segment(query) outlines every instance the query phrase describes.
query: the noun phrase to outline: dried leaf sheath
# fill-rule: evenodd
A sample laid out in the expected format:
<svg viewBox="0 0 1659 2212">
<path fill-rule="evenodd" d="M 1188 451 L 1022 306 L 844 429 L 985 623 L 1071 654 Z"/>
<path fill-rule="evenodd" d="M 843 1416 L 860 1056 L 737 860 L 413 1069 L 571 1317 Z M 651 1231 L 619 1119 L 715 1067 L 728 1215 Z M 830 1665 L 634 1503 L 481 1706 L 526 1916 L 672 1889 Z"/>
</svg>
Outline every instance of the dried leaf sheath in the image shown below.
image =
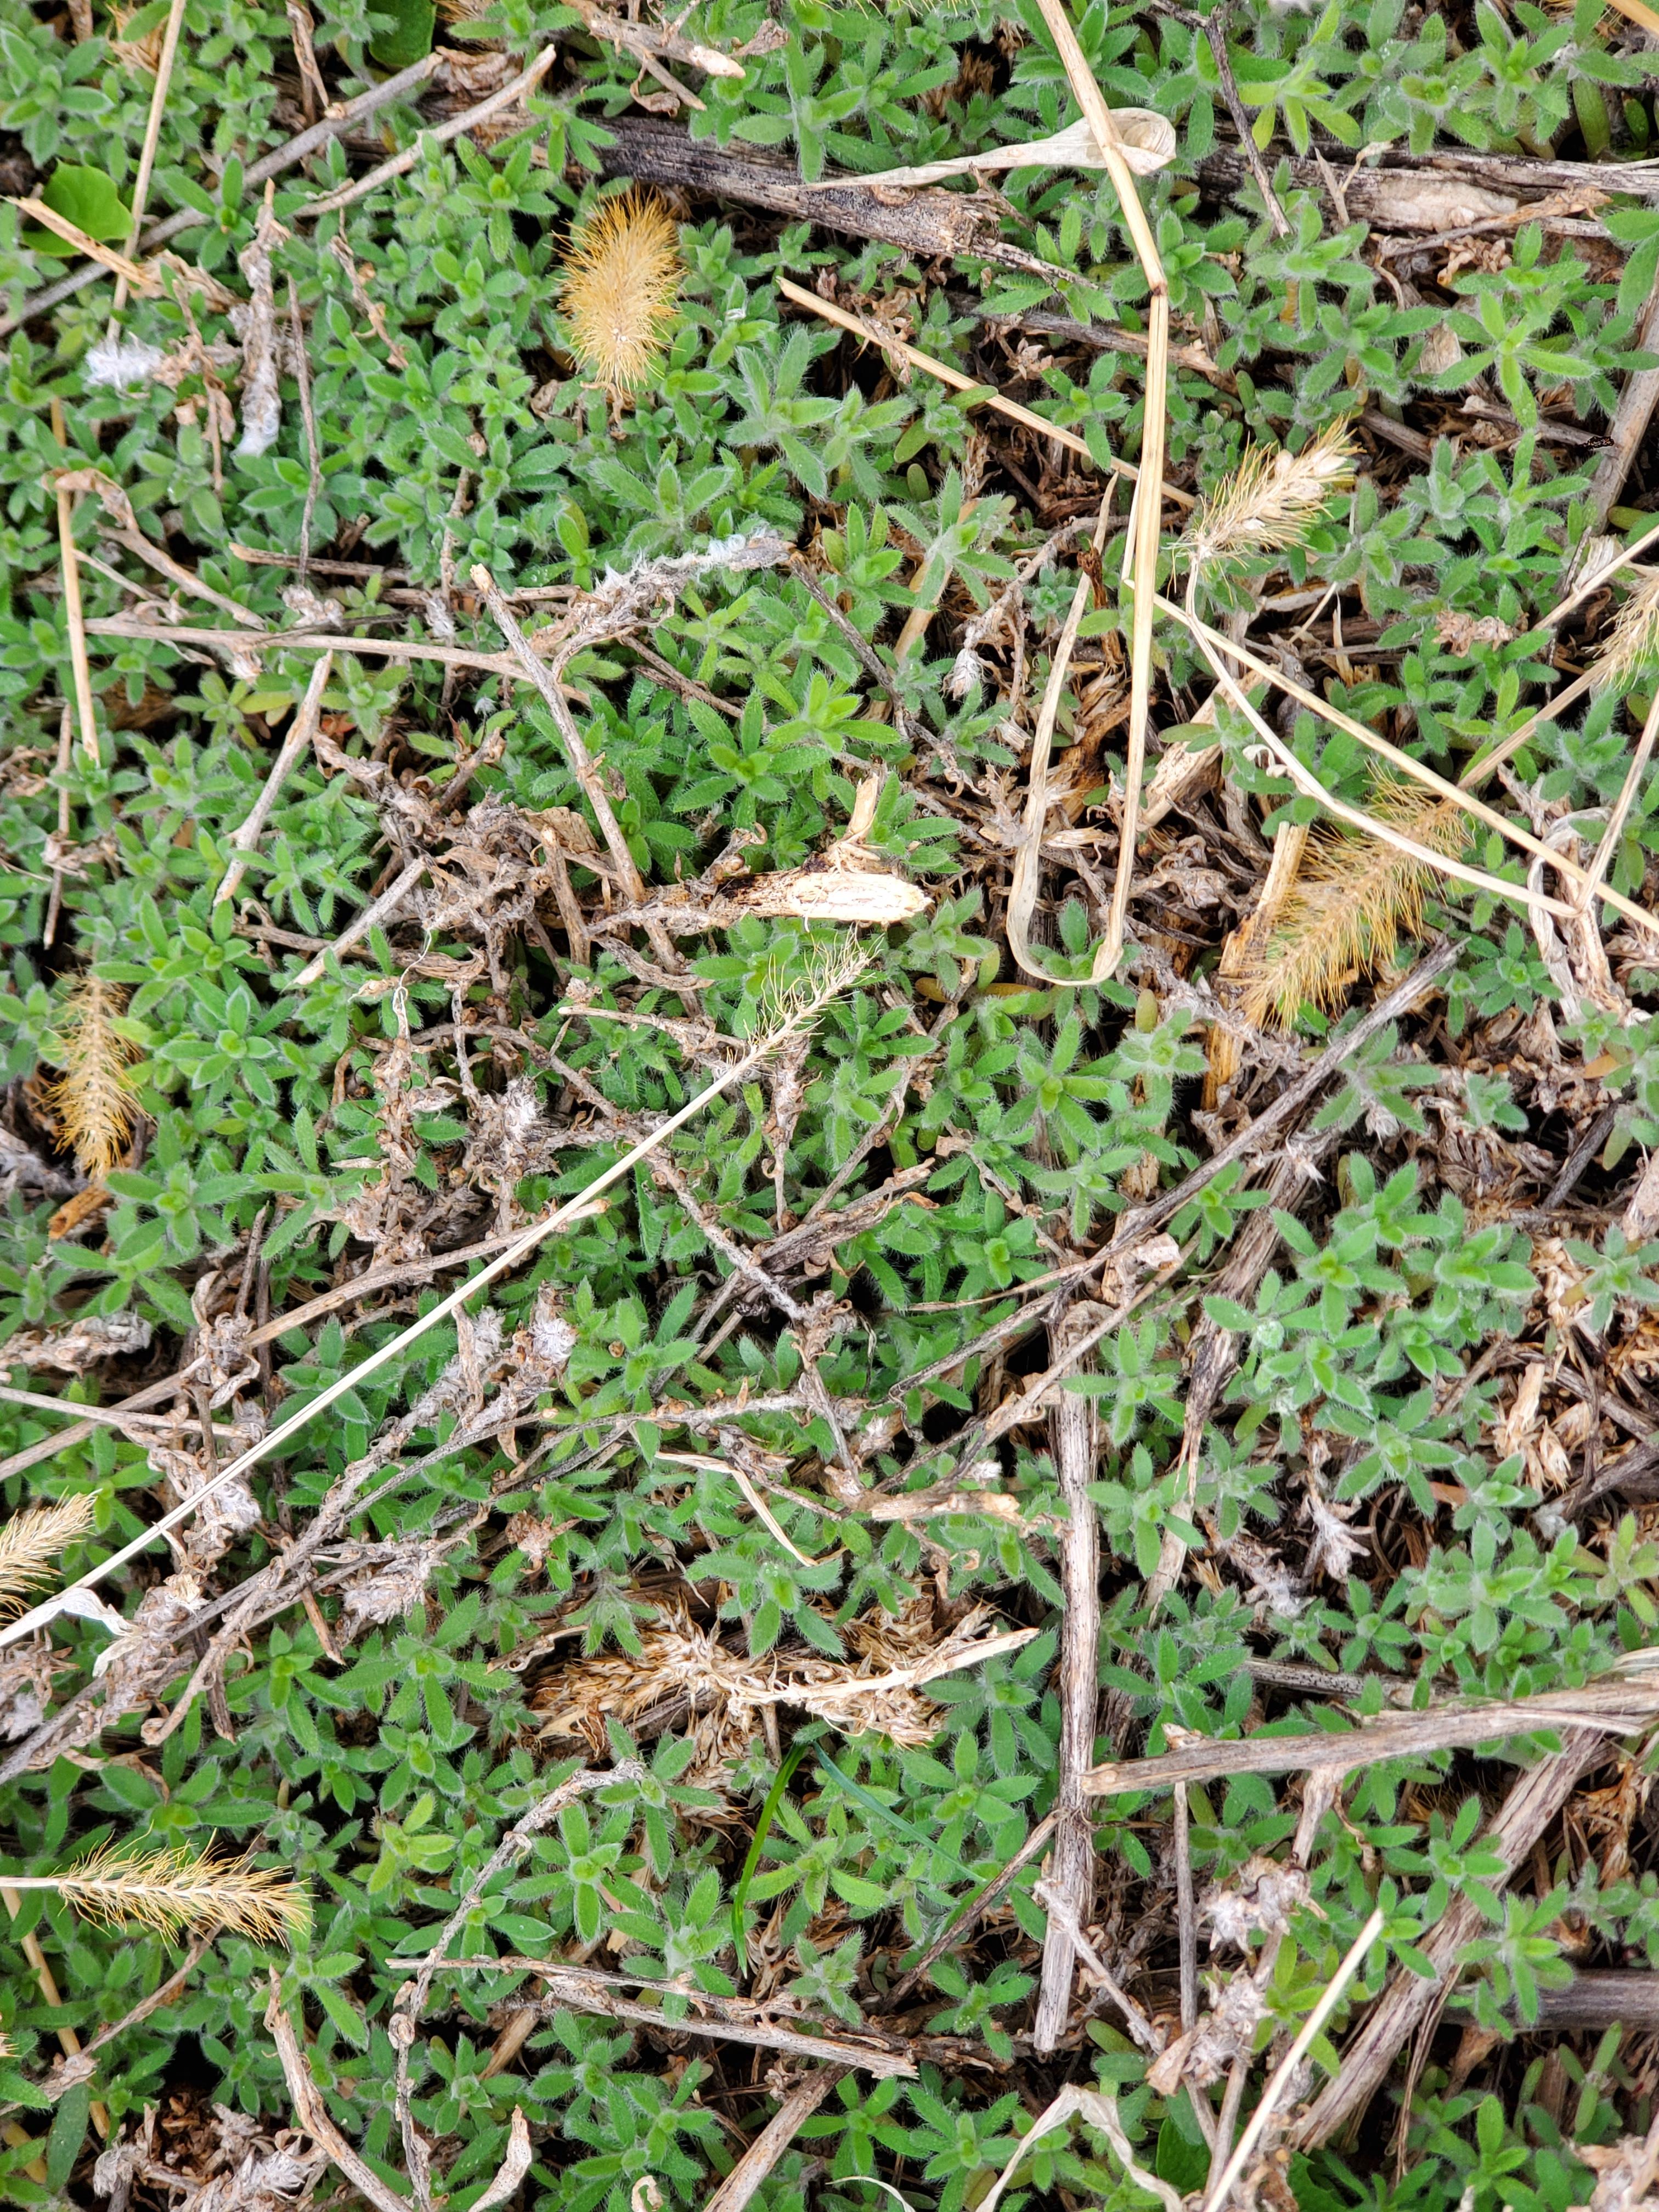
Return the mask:
<svg viewBox="0 0 1659 2212">
<path fill-rule="evenodd" d="M 125 1001 L 122 992 L 90 974 L 78 981 L 66 1001 L 59 1032 L 58 1057 L 63 1073 L 47 1086 L 46 1097 L 83 1175 L 99 1180 L 121 1160 L 131 1137 L 137 1110 L 130 1069 L 137 1052 L 114 1026 Z"/>
<path fill-rule="evenodd" d="M 558 291 L 574 352 L 586 371 L 615 395 L 630 391 L 643 382 L 658 358 L 673 319 L 681 269 L 676 226 L 660 203 L 631 191 L 603 205 L 586 222 L 572 251 Z"/>
<path fill-rule="evenodd" d="M 304 1889 L 279 1870 L 255 1869 L 246 1857 L 223 1860 L 173 1848 L 141 1855 L 110 1848 L 54 1876 L 6 1877 L 10 1888 L 54 1890 L 88 1917 L 106 1927 L 137 1923 L 170 1937 L 185 1929 L 221 1929 L 265 1942 L 285 1941 L 307 1923 L 310 1903 Z"/>
<path fill-rule="evenodd" d="M 1243 1004 L 1247 1018 L 1260 1024 L 1273 1019 L 1287 1027 L 1304 1004 L 1332 1010 L 1359 976 L 1381 972 L 1392 961 L 1401 934 L 1417 928 L 1432 874 L 1425 865 L 1380 840 L 1327 830 L 1310 837 L 1301 872 L 1284 902 L 1278 926 L 1247 969 Z M 1375 815 L 1431 849 L 1457 857 L 1468 838 L 1468 818 L 1452 800 L 1438 799 L 1419 787 L 1390 781 L 1373 793 Z"/>
</svg>

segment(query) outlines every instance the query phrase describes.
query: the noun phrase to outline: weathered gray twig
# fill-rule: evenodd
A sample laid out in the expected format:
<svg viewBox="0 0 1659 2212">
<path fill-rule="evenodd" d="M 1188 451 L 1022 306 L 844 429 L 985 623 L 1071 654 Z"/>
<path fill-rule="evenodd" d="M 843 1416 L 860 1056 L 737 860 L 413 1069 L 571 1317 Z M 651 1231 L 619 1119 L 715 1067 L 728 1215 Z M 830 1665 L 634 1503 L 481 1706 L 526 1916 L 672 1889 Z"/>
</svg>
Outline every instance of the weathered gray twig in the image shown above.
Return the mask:
<svg viewBox="0 0 1659 2212">
<path fill-rule="evenodd" d="M 213 899 L 216 907 L 235 895 L 279 795 L 282 785 L 314 738 L 320 716 L 323 696 L 332 671 L 332 654 L 325 651 L 314 666 L 307 688 L 296 708 L 291 726 L 278 750 L 265 782 L 247 817 L 228 841 L 232 858 Z"/>
<path fill-rule="evenodd" d="M 252 189 L 293 167 L 334 138 L 426 82 L 453 57 L 440 48 L 348 102 L 336 104 L 317 122 L 282 146 L 248 165 L 244 187 Z M 16 313 L 0 317 L 0 338 L 39 317 L 97 281 L 104 269 L 98 262 L 88 262 L 23 302 Z M 151 252 L 193 228 L 217 218 L 187 206 L 147 229 L 138 243 L 142 251 Z"/>
<path fill-rule="evenodd" d="M 638 1978 L 614 1977 L 571 1963 L 508 1955 L 493 1958 L 441 1959 L 435 1961 L 437 1970 L 535 1974 L 544 1984 L 546 2008 L 584 2012 L 651 2028 L 662 2034 L 694 2036 L 774 2050 L 867 2073 L 874 2078 L 915 2078 L 917 2069 L 910 2039 L 870 2031 L 846 2037 L 810 2036 L 784 2027 L 770 2015 L 770 2008 L 748 2001 L 697 1996 L 691 2000 L 705 2011 L 670 2021 L 661 2010 L 622 1996 L 621 1986 L 640 1986 Z"/>
<path fill-rule="evenodd" d="M 817 2069 L 793 2086 L 780 2102 L 778 2110 L 708 2200 L 703 2212 L 743 2212 L 805 2121 L 851 2069 L 839 2063 Z"/>
<path fill-rule="evenodd" d="M 483 100 L 430 130 L 421 132 L 412 145 L 365 174 L 331 193 L 310 200 L 295 211 L 296 219 L 317 218 L 356 202 L 415 166 L 426 149 L 446 143 L 509 107 L 534 88 L 558 58 L 557 42 L 550 42 L 520 74 Z"/>
<path fill-rule="evenodd" d="M 1318 1766 L 1346 1771 L 1387 1759 L 1413 1757 L 1547 1731 L 1595 1735 L 1632 1734 L 1659 1717 L 1659 1671 L 1632 1667 L 1572 1690 L 1551 1691 L 1517 1699 L 1460 1702 L 1417 1713 L 1389 1713 L 1363 1721 L 1348 1731 L 1250 1736 L 1231 1741 L 1201 1740 L 1152 1758 L 1103 1763 L 1086 1778 L 1091 1795 L 1109 1796 L 1171 1788 L 1242 1774 L 1288 1773 Z"/>
<path fill-rule="evenodd" d="M 279 1974 L 274 1967 L 270 1972 L 270 1996 L 264 2020 L 279 2058 L 300 2128 L 324 2149 L 343 2175 L 377 2212 L 408 2212 L 407 2202 L 369 2166 L 332 2122 L 312 2075 L 298 2036 L 283 2002 Z"/>
</svg>

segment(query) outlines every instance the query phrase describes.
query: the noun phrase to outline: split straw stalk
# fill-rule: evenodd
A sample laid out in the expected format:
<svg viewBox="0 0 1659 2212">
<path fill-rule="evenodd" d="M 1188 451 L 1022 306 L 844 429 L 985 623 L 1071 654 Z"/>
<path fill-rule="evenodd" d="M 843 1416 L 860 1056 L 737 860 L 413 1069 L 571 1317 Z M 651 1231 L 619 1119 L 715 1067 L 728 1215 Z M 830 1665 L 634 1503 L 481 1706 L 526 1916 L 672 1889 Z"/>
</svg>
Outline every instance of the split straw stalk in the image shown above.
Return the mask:
<svg viewBox="0 0 1659 2212">
<path fill-rule="evenodd" d="M 1155 240 L 1111 113 L 1087 62 L 1061 0 L 1038 0 L 1077 100 L 1092 131 L 1120 202 L 1123 218 L 1148 286 L 1146 375 L 1140 461 L 1133 515 L 1133 611 L 1131 644 L 1131 702 L 1118 860 L 1100 963 L 1109 974 L 1121 956 L 1134 861 L 1139 800 L 1150 717 L 1152 645 L 1162 520 L 1161 489 L 1164 465 L 1170 311 L 1168 288 Z"/>
</svg>

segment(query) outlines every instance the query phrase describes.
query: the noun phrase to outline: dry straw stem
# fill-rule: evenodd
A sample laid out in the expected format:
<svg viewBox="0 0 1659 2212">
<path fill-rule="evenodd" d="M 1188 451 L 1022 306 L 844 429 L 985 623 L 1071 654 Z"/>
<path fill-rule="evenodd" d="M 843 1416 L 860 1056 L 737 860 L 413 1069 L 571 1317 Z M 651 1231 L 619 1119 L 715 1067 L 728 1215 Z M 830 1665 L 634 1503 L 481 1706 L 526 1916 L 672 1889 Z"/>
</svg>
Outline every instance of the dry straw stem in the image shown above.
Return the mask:
<svg viewBox="0 0 1659 2212">
<path fill-rule="evenodd" d="M 124 1157 L 135 1124 L 136 1103 L 130 1069 L 137 1052 L 115 1027 L 125 1003 L 125 994 L 90 973 L 77 981 L 66 1000 L 58 1030 L 58 1060 L 64 1073 L 47 1086 L 46 1097 L 74 1151 L 78 1167 L 89 1178 L 99 1181 Z"/>
<path fill-rule="evenodd" d="M 1494 751 L 1472 765 L 1456 784 L 1440 775 L 1334 705 L 1306 689 L 1242 642 L 1232 640 L 1201 620 L 1190 607 L 1160 599 L 1159 611 L 1182 622 L 1207 653 L 1224 653 L 1291 698 L 1352 737 L 1404 775 L 1462 806 L 1465 811 L 1535 857 L 1545 859 L 1561 873 L 1580 884 L 1589 881 L 1589 871 L 1555 851 L 1534 835 L 1474 796 L 1471 786 L 1485 779 L 1537 726 L 1589 688 L 1589 677 L 1578 679 Z M 1599 896 L 1627 919 L 1649 930 L 1659 929 L 1659 918 L 1621 894 L 1602 889 Z"/>
<path fill-rule="evenodd" d="M 1146 373 L 1140 465 L 1133 516 L 1133 612 L 1131 638 L 1131 701 L 1118 858 L 1104 942 L 1096 963 L 1109 975 L 1121 956 L 1134 862 L 1139 809 L 1150 717 L 1153 634 L 1161 532 L 1170 333 L 1170 296 L 1153 234 L 1139 199 L 1134 173 L 1103 97 L 1091 71 L 1061 0 L 1038 0 L 1073 93 L 1089 125 L 1120 202 L 1122 216 L 1148 286 Z"/>
<path fill-rule="evenodd" d="M 1262 2133 L 1304 2057 L 1382 1930 L 1387 1915 L 1380 1906 L 1371 1913 L 1338 1966 L 1334 1975 L 1272 2075 L 1224 2171 L 1206 2200 L 1202 2212 L 1220 2212 L 1243 2171 Z"/>
<path fill-rule="evenodd" d="M 1154 1758 L 1103 1763 L 1088 1778 L 1091 1795 L 1113 1796 L 1249 1773 L 1289 1773 L 1319 1767 L 1345 1772 L 1382 1761 L 1495 1742 L 1547 1731 L 1585 1729 L 1624 1735 L 1648 1728 L 1659 1715 L 1659 1654 L 1638 1653 L 1621 1668 L 1581 1687 L 1509 1700 L 1450 1702 L 1435 1711 L 1380 1715 L 1340 1733 L 1326 1729 L 1295 1735 L 1257 1735 L 1226 1741 L 1201 1739 Z"/>
<path fill-rule="evenodd" d="M 1579 894 L 1580 906 L 1588 913 L 1593 896 L 1607 896 L 1601 880 L 1616 854 L 1620 841 L 1659 736 L 1659 686 L 1656 687 L 1641 734 L 1621 787 L 1590 864 L 1588 880 Z"/>
<path fill-rule="evenodd" d="M 424 639 L 408 640 L 318 631 L 258 629 L 156 624 L 130 615 L 94 618 L 87 624 L 88 635 L 145 641 L 169 647 L 206 646 L 230 656 L 253 656 L 264 650 L 345 652 L 395 661 L 430 661 L 449 667 L 471 669 L 499 675 L 515 675 L 517 668 L 509 657 L 448 647 Z"/>
<path fill-rule="evenodd" d="M 55 489 L 66 625 L 68 629 L 73 679 L 82 748 L 93 765 L 101 763 L 91 684 L 84 611 L 81 595 L 79 563 L 73 528 L 73 496 L 62 483 Z M 68 446 L 62 402 L 55 397 L 51 400 L 51 422 L 54 438 L 60 447 Z"/>
<path fill-rule="evenodd" d="M 556 293 L 574 354 L 583 368 L 615 398 L 636 389 L 651 374 L 674 319 L 682 269 L 676 225 L 661 202 L 632 190 L 602 204 L 583 224 L 567 259 Z"/>
<path fill-rule="evenodd" d="M 0 1528 L 0 1610 L 9 1611 L 21 1603 L 27 1594 L 52 1577 L 65 1548 L 74 1540 L 89 1532 L 94 1520 L 95 1501 L 90 1495 L 82 1494 L 21 1511 Z"/>
<path fill-rule="evenodd" d="M 1046 984 L 1056 979 L 1032 957 L 1028 939 L 1037 897 L 1042 845 L 1048 810 L 1048 779 L 1052 742 L 1061 696 L 1080 624 L 1092 592 L 1091 577 L 1081 568 L 1073 600 L 1054 651 L 1032 740 L 1023 838 L 1015 861 L 1008 896 L 1006 928 L 1009 949 L 1021 970 Z M 1097 985 L 1110 974 L 1118 957 L 1109 936 L 1097 948 L 1088 981 Z M 1092 548 L 1097 557 L 1105 543 L 1112 494 L 1109 487 L 1100 508 Z"/>
<path fill-rule="evenodd" d="M 89 1589 L 147 1550 L 151 1544 L 193 1515 L 206 1499 L 276 1450 L 290 1447 L 301 1429 L 380 1369 L 402 1357 L 412 1342 L 455 1312 L 489 1282 L 523 1261 L 549 1235 L 592 1210 L 595 1200 L 723 1093 L 750 1074 L 788 1036 L 800 1033 L 862 973 L 869 957 L 854 941 L 846 939 L 822 957 L 819 965 L 776 1009 L 775 1017 L 742 1054 L 682 1107 L 638 1141 L 577 1195 L 522 1231 L 472 1276 L 305 1405 L 293 1419 L 272 1429 L 184 1501 L 70 1586 L 71 1592 Z M 0 1649 L 43 1628 L 59 1613 L 65 1593 L 46 1601 L 0 1630 Z M 284 1316 L 282 1328 L 293 1326 L 293 1316 Z"/>
<path fill-rule="evenodd" d="M 185 0 L 172 0 L 165 27 L 133 193 L 132 215 L 125 251 L 130 259 L 137 253 L 165 108 L 182 27 Z M 124 274 L 118 276 L 108 334 L 113 338 L 127 300 L 128 281 Z"/>
<path fill-rule="evenodd" d="M 983 404 L 1050 440 L 1094 465 L 1101 465 L 1084 439 L 1000 394 L 994 388 L 970 378 L 952 365 L 925 353 L 891 335 L 878 332 L 860 317 L 801 288 L 784 276 L 774 278 L 779 291 L 793 304 L 817 315 L 885 353 L 896 353 L 909 367 L 930 374 L 965 396 L 969 405 Z M 1195 503 L 1191 495 L 1166 482 L 1163 494 L 1167 500 L 1189 508 Z M 1127 460 L 1114 459 L 1111 466 L 1127 478 L 1139 480 L 1139 468 Z"/>
<path fill-rule="evenodd" d="M 352 204 L 378 189 L 381 185 L 413 167 L 428 147 L 444 144 L 508 107 L 535 88 L 558 57 L 558 45 L 553 41 L 515 78 L 480 103 L 431 130 L 421 131 L 411 146 L 335 192 L 313 198 L 295 211 L 295 220 L 318 217 Z"/>
<path fill-rule="evenodd" d="M 1158 603 L 1186 622 L 1231 703 L 1247 719 L 1276 763 L 1300 793 L 1311 798 L 1333 816 L 1432 869 L 1503 898 L 1567 921 L 1577 918 L 1577 908 L 1524 885 L 1515 884 L 1418 842 L 1380 820 L 1347 805 L 1320 782 L 1255 708 L 1228 666 L 1224 655 L 1238 652 L 1231 641 L 1210 630 L 1197 617 L 1190 601 L 1196 586 L 1195 573 L 1188 586 L 1188 605 L 1183 610 L 1163 600 Z"/>
<path fill-rule="evenodd" d="M 59 1894 L 88 1918 L 107 1927 L 137 1923 L 171 1938 L 184 1929 L 221 1929 L 264 1942 L 286 1941 L 308 1923 L 310 1910 L 307 1892 L 279 1870 L 256 1869 L 248 1856 L 222 1860 L 174 1847 L 140 1855 L 112 1848 L 96 1853 L 59 1875 L 6 1877 L 6 1886 L 17 1891 L 42 1890 Z"/>
<path fill-rule="evenodd" d="M 1374 838 L 1325 831 L 1310 839 L 1300 870 L 1280 904 L 1266 944 L 1250 945 L 1246 960 L 1242 1010 L 1249 1021 L 1264 1024 L 1272 1018 L 1288 1028 L 1305 1004 L 1333 1011 L 1356 979 L 1390 969 L 1401 933 L 1416 933 L 1432 875 L 1425 866 Z M 1455 856 L 1468 840 L 1468 823 L 1455 803 L 1390 779 L 1378 786 L 1371 799 L 1375 813 L 1419 844 Z"/>
</svg>

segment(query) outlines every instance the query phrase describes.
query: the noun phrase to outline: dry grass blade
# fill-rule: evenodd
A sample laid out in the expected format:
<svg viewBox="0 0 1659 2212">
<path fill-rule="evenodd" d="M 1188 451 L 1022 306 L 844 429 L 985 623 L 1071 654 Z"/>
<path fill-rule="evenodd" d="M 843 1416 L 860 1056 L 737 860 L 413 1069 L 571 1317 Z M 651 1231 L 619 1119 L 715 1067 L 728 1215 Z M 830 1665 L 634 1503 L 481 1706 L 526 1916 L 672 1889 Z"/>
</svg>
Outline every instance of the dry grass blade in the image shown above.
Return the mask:
<svg viewBox="0 0 1659 2212">
<path fill-rule="evenodd" d="M 1659 691 L 1650 702 L 1639 740 L 1631 759 L 1626 774 L 1590 863 L 1588 878 L 1580 892 L 1580 902 L 1588 915 L 1592 899 L 1602 889 L 1603 880 L 1616 855 L 1624 829 L 1650 762 L 1659 732 Z"/>
<path fill-rule="evenodd" d="M 243 181 L 247 191 L 291 168 L 334 137 L 343 135 L 370 115 L 416 89 L 441 66 L 446 58 L 442 49 L 436 49 L 417 63 L 366 90 L 352 101 L 334 104 L 320 120 L 248 167 Z M 96 280 L 100 264 L 94 261 L 22 301 L 15 310 L 0 317 L 0 338 L 44 314 Z M 191 205 L 149 228 L 139 244 L 150 251 L 210 219 Z"/>
<path fill-rule="evenodd" d="M 584 369 L 615 398 L 635 390 L 654 368 L 673 320 L 682 269 L 676 225 L 661 202 L 632 191 L 602 205 L 582 227 L 567 261 L 556 293 L 575 355 Z"/>
<path fill-rule="evenodd" d="M 1401 933 L 1414 933 L 1420 926 L 1423 902 L 1433 879 L 1429 868 L 1395 847 L 1369 837 L 1328 831 L 1310 838 L 1298 873 L 1279 909 L 1276 924 L 1265 944 L 1249 947 L 1241 1009 L 1250 1022 L 1290 1026 L 1304 1005 L 1332 1011 L 1358 977 L 1382 974 L 1391 968 Z M 1455 858 L 1468 841 L 1468 823 L 1455 802 L 1389 780 L 1373 793 L 1373 811 L 1414 842 Z"/>
<path fill-rule="evenodd" d="M 94 975 L 87 975 L 75 986 L 65 1005 L 58 1033 L 58 1058 L 64 1073 L 47 1087 L 47 1100 L 75 1153 L 78 1166 L 88 1177 L 99 1181 L 124 1157 L 133 1130 L 137 1109 L 130 1070 L 137 1052 L 115 1026 L 125 1003 L 124 994 Z"/>
<path fill-rule="evenodd" d="M 82 744 L 88 759 L 95 766 L 100 764 L 100 752 L 91 684 L 84 611 L 80 586 L 79 559 L 73 531 L 73 495 L 61 482 L 56 487 L 56 503 L 65 616 Z M 68 445 L 62 402 L 54 397 L 50 404 L 53 436 L 60 447 Z"/>
<path fill-rule="evenodd" d="M 1568 921 L 1577 918 L 1577 908 L 1528 886 L 1510 883 L 1415 841 L 1384 821 L 1347 805 L 1320 782 L 1255 707 L 1226 663 L 1225 655 L 1235 651 L 1230 641 L 1210 630 L 1198 617 L 1191 603 L 1196 589 L 1196 571 L 1188 584 L 1188 605 L 1171 609 L 1187 623 L 1230 703 L 1244 717 L 1273 757 L 1274 763 L 1301 793 L 1313 799 L 1332 816 L 1431 869 L 1527 908 Z M 1309 695 L 1314 707 L 1328 712 Z"/>
<path fill-rule="evenodd" d="M 1048 781 L 1052 741 L 1070 661 L 1093 587 L 1088 572 L 1080 570 L 1073 598 L 1053 656 L 1032 740 L 1023 840 L 1016 857 L 1008 896 L 1006 925 L 1008 945 L 1018 967 L 1041 981 L 1050 984 L 1055 980 L 1031 955 L 1028 937 L 1038 893 L 1042 842 L 1048 812 Z M 1115 963 L 1116 953 L 1108 939 L 1097 948 L 1089 980 L 1094 985 L 1104 981 Z M 1110 489 L 1101 507 L 1092 546 L 1097 557 L 1104 544 L 1111 500 Z"/>
<path fill-rule="evenodd" d="M 260 1942 L 286 1941 L 308 1923 L 310 1907 L 307 1892 L 280 1870 L 255 1869 L 247 1856 L 226 1861 L 173 1847 L 148 1854 L 128 1853 L 112 1847 L 54 1876 L 9 1877 L 9 1887 L 56 1892 L 88 1918 L 106 1926 L 137 1923 L 170 1937 L 185 1929 L 214 1929 L 241 1934 Z"/>
<path fill-rule="evenodd" d="M 331 193 L 315 198 L 295 211 L 295 219 L 319 217 L 365 198 L 392 178 L 407 173 L 430 147 L 446 143 L 508 108 L 532 90 L 557 59 L 560 46 L 550 41 L 519 76 L 480 102 L 433 129 L 419 133 L 411 145 L 360 178 Z"/>
<path fill-rule="evenodd" d="M 9 1611 L 21 1603 L 27 1594 L 50 1578 L 67 1546 L 92 1529 L 95 1514 L 95 1500 L 88 1494 L 80 1494 L 16 1514 L 0 1528 L 0 1611 Z"/>
<path fill-rule="evenodd" d="M 1380 1906 L 1370 1914 L 1265 2087 L 1262 2095 L 1218 2183 L 1206 2201 L 1203 2212 L 1221 2212 L 1295 2071 L 1382 1932 L 1387 1915 Z"/>
<path fill-rule="evenodd" d="M 261 792 L 246 819 L 228 841 L 230 860 L 213 901 L 216 907 L 234 896 L 279 795 L 283 783 L 314 738 L 320 719 L 323 696 L 332 670 L 332 654 L 325 651 L 317 662 L 287 737 L 280 747 Z"/>
<path fill-rule="evenodd" d="M 1170 307 L 1168 287 L 1154 235 L 1140 201 L 1134 171 L 1061 0 L 1038 0 L 1073 93 L 1092 131 L 1119 200 L 1126 227 L 1148 287 L 1146 390 L 1139 475 L 1133 511 L 1133 612 L 1131 641 L 1131 703 L 1118 859 L 1105 936 L 1096 965 L 1109 975 L 1121 956 L 1134 864 L 1139 803 L 1151 706 L 1152 642 L 1162 524 L 1162 487 L 1166 437 Z"/>
<path fill-rule="evenodd" d="M 908 368 L 923 371 L 963 395 L 968 405 L 985 405 L 1048 439 L 1095 466 L 1100 465 L 1087 442 L 1073 432 L 1064 429 L 947 363 L 890 334 L 880 333 L 859 317 L 779 276 L 775 281 L 780 292 L 789 301 L 884 352 L 897 355 Z M 1165 483 L 1164 498 L 1188 508 L 1195 504 L 1192 495 Z M 1140 471 L 1133 463 L 1115 459 L 1110 465 L 1127 478 L 1138 481 Z"/>
<path fill-rule="evenodd" d="M 164 30 L 133 194 L 132 210 L 126 247 L 129 258 L 137 254 L 161 126 L 183 22 L 185 0 L 172 0 Z M 118 275 L 109 328 L 110 336 L 114 336 L 127 298 L 127 279 Z"/>
</svg>

